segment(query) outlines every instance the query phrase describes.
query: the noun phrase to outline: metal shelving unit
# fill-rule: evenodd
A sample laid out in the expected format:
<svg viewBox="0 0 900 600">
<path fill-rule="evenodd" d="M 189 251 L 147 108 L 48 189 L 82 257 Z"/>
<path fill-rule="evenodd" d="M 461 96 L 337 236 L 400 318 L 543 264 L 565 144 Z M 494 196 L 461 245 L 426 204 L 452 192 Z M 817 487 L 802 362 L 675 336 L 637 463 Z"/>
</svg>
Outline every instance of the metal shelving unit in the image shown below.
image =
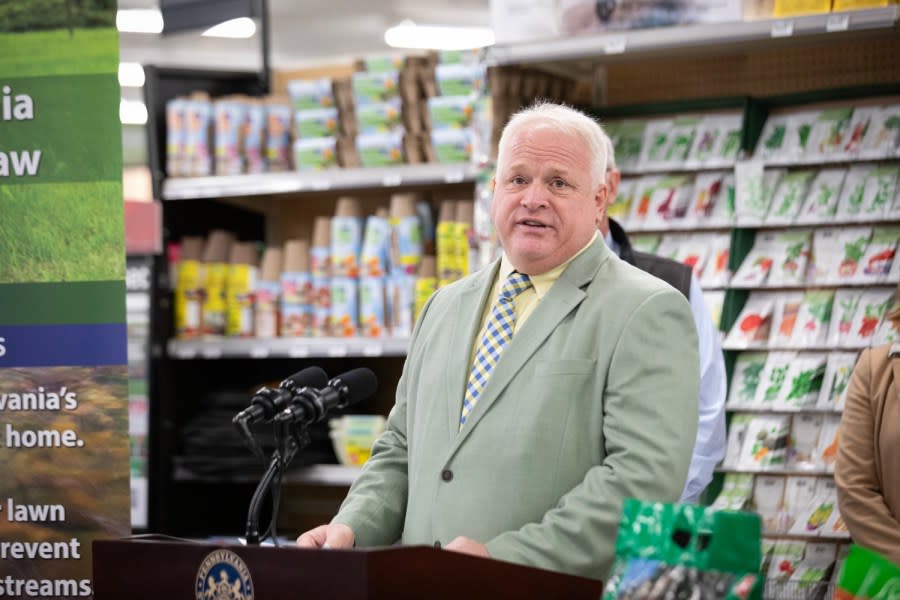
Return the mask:
<svg viewBox="0 0 900 600">
<path fill-rule="evenodd" d="M 408 338 L 241 338 L 239 339 L 227 339 L 169 340 L 167 349 L 170 358 L 186 360 L 193 359 L 244 358 L 262 359 L 275 358 L 333 358 L 358 357 L 405 356 L 409 342 Z"/>
</svg>

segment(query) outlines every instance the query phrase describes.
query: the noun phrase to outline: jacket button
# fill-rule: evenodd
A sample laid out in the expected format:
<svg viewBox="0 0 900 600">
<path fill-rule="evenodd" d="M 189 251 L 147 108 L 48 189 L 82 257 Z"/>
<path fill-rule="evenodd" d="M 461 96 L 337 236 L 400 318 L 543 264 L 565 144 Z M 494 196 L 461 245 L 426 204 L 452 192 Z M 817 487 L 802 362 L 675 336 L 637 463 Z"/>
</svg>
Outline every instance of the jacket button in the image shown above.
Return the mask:
<svg viewBox="0 0 900 600">
<path fill-rule="evenodd" d="M 448 482 L 452 480 L 453 478 L 453 473 L 450 469 L 446 469 L 441 472 L 441 477 L 443 481 Z"/>
</svg>

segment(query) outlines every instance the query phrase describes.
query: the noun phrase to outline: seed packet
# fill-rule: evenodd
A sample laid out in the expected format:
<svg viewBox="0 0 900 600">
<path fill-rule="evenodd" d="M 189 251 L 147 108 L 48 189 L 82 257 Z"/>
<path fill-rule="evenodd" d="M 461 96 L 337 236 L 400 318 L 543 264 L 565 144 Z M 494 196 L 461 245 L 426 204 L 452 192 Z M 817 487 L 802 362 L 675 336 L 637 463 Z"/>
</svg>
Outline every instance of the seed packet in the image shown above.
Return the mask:
<svg viewBox="0 0 900 600">
<path fill-rule="evenodd" d="M 862 142 L 862 148 L 859 155 L 863 158 L 880 158 L 894 156 L 900 143 L 900 104 L 883 107 L 877 117 L 873 118 L 871 123 Z"/>
<path fill-rule="evenodd" d="M 788 128 L 788 115 L 781 114 L 779 115 L 770 115 L 765 124 L 759 139 L 754 156 L 766 162 L 771 162 L 782 155 L 786 143 Z"/>
<path fill-rule="evenodd" d="M 775 401 L 775 407 L 779 409 L 793 410 L 813 407 L 816 403 L 820 394 L 826 367 L 827 355 L 823 353 L 800 353 L 791 363 L 786 374 L 786 385 L 782 387 L 781 391 Z"/>
<path fill-rule="evenodd" d="M 620 183 L 615 201 L 607 206 L 607 212 L 609 217 L 614 219 L 621 224 L 626 231 L 632 229 L 630 221 L 630 216 L 631 208 L 634 198 L 634 191 L 638 180 L 634 178 L 624 178 Z"/>
<path fill-rule="evenodd" d="M 765 346 L 769 337 L 771 327 L 772 313 L 774 306 L 774 295 L 756 292 L 751 294 L 737 319 L 726 337 L 725 345 L 729 349 L 761 348 Z"/>
<path fill-rule="evenodd" d="M 748 427 L 754 416 L 750 414 L 739 413 L 733 415 L 728 429 L 728 433 L 725 456 L 723 460 L 723 466 L 726 468 L 737 468 L 740 463 L 741 451 L 744 445 L 745 440 Z"/>
<path fill-rule="evenodd" d="M 900 226 L 893 226 L 889 227 L 875 227 L 872 231 L 872 235 L 854 279 L 854 283 L 879 283 L 887 281 L 894 259 L 898 243 L 900 239 Z"/>
<path fill-rule="evenodd" d="M 841 107 L 822 111 L 813 123 L 810 133 L 806 156 L 813 160 L 826 160 L 840 156 L 843 151 L 844 140 L 849 133 L 853 111 L 853 107 Z"/>
<path fill-rule="evenodd" d="M 753 246 L 730 281 L 732 286 L 742 288 L 746 287 L 753 288 L 762 286 L 767 279 L 770 271 L 777 257 L 782 256 L 783 245 L 779 240 L 779 234 L 772 232 L 766 232 L 757 235 Z"/>
<path fill-rule="evenodd" d="M 647 125 L 645 120 L 625 120 L 616 122 L 610 122 L 606 124 L 606 129 L 613 143 L 615 150 L 617 165 L 622 172 L 633 172 L 639 168 L 641 159 Z"/>
<path fill-rule="evenodd" d="M 718 202 L 726 202 L 726 194 L 722 184 L 727 173 L 721 172 L 707 172 L 698 174 L 695 180 L 693 189 L 688 208 L 683 221 L 685 226 L 701 226 L 713 224 L 713 216 Z"/>
<path fill-rule="evenodd" d="M 676 233 L 668 233 L 662 235 L 660 243 L 655 251 L 655 255 L 668 259 L 677 261 L 681 247 L 688 241 L 688 234 Z"/>
<path fill-rule="evenodd" d="M 736 189 L 735 206 L 735 214 L 738 225 L 746 226 L 757 225 L 763 223 L 768 212 L 776 188 L 781 178 L 786 172 L 782 169 L 768 169 L 762 170 L 762 163 L 755 161 L 738 161 L 735 166 Z"/>
<path fill-rule="evenodd" d="M 641 156 L 639 162 L 639 168 L 647 170 L 652 169 L 664 168 L 665 162 L 665 154 L 671 143 L 673 127 L 673 119 L 651 119 L 646 122 Z"/>
<path fill-rule="evenodd" d="M 873 346 L 888 344 L 892 344 L 900 341 L 900 336 L 894 327 L 890 319 L 885 318 L 879 325 L 873 337 L 871 344 Z"/>
<path fill-rule="evenodd" d="M 781 178 L 774 193 L 770 208 L 765 220 L 766 224 L 787 224 L 795 221 L 807 197 L 811 181 L 815 175 L 815 171 L 807 169 L 788 173 Z"/>
<path fill-rule="evenodd" d="M 714 327 L 719 334 L 722 334 L 719 330 L 721 319 L 722 309 L 724 304 L 725 294 L 725 290 L 703 290 L 704 299 Z"/>
<path fill-rule="evenodd" d="M 799 292 L 782 293 L 776 294 L 772 314 L 772 326 L 768 344 L 772 348 L 790 348 L 804 296 L 803 292 Z"/>
<path fill-rule="evenodd" d="M 775 542 L 766 576 L 767 582 L 787 582 L 796 569 L 802 559 L 806 543 L 802 541 L 783 540 L 779 540 Z"/>
<path fill-rule="evenodd" d="M 735 362 L 728 397 L 728 408 L 733 409 L 755 405 L 756 396 L 761 382 L 761 377 L 767 361 L 768 353 L 764 352 L 741 352 Z"/>
<path fill-rule="evenodd" d="M 789 533 L 795 535 L 813 536 L 820 535 L 820 531 L 837 508 L 837 497 L 834 482 L 826 479 L 818 479 L 813 497 L 798 513 L 797 518 Z"/>
<path fill-rule="evenodd" d="M 877 118 L 881 111 L 880 107 L 858 107 L 854 109 L 850 124 L 847 133 L 844 138 L 841 150 L 845 158 L 856 158 L 861 152 L 863 148 L 863 141 L 869 129 Z"/>
<path fill-rule="evenodd" d="M 639 234 L 629 237 L 633 250 L 649 253 L 654 255 L 661 242 L 662 236 L 661 234 Z"/>
<path fill-rule="evenodd" d="M 794 347 L 802 348 L 825 347 L 828 330 L 830 324 L 835 293 L 834 290 L 810 290 L 805 293 L 803 299 L 791 339 L 789 344 Z"/>
<path fill-rule="evenodd" d="M 869 171 L 864 188 L 858 217 L 862 220 L 877 220 L 883 218 L 886 212 L 892 207 L 894 195 L 897 191 L 897 179 L 900 174 L 900 166 L 879 166 Z"/>
<path fill-rule="evenodd" d="M 726 233 L 712 234 L 707 238 L 709 247 L 709 255 L 700 282 L 704 289 L 709 289 L 727 286 L 731 278 L 731 274 L 728 267 L 730 252 L 730 234 Z"/>
<path fill-rule="evenodd" d="M 695 135 L 702 118 L 695 116 L 680 116 L 672 120 L 667 144 L 662 159 L 662 166 L 667 168 L 680 167 L 687 161 L 690 151 L 693 146 Z"/>
<path fill-rule="evenodd" d="M 850 539 L 850 534 L 849 529 L 841 514 L 839 505 L 832 514 L 821 531 L 822 536 L 845 538 Z"/>
<path fill-rule="evenodd" d="M 820 223 L 832 220 L 837 212 L 838 202 L 844 180 L 848 170 L 841 168 L 836 169 L 823 169 L 818 172 L 810 184 L 805 203 L 796 219 L 797 223 Z"/>
<path fill-rule="evenodd" d="M 652 175 L 646 175 L 639 178 L 635 184 L 629 222 L 633 228 L 646 228 L 646 223 L 647 217 L 650 207 L 651 198 L 662 178 L 663 177 Z"/>
<path fill-rule="evenodd" d="M 710 226 L 731 226 L 734 222 L 736 218 L 735 206 L 736 198 L 736 180 L 734 172 L 728 172 L 723 178 L 720 192 L 711 214 L 706 224 Z"/>
<path fill-rule="evenodd" d="M 766 281 L 767 286 L 790 286 L 801 285 L 805 282 L 808 260 L 810 255 L 812 236 L 812 230 L 796 230 L 777 234 L 779 249 L 784 249 L 775 256 L 780 256 L 771 269 Z"/>
<path fill-rule="evenodd" d="M 733 165 L 740 149 L 742 130 L 742 115 L 738 113 L 728 115 L 708 116 L 698 130 L 691 156 L 696 158 L 705 168 L 714 168 Z M 707 154 L 705 150 L 711 140 L 711 151 Z M 708 134 L 704 139 L 703 134 Z"/>
<path fill-rule="evenodd" d="M 824 415 L 823 422 L 814 456 L 814 462 L 820 467 L 830 472 L 834 471 L 834 466 L 836 461 L 840 436 L 840 427 L 841 415 Z"/>
<path fill-rule="evenodd" d="M 815 257 L 815 264 L 810 283 L 847 285 L 853 282 L 860 268 L 860 263 L 865 255 L 872 232 L 871 227 L 854 227 L 829 230 L 820 230 L 815 233 L 813 250 Z"/>
<path fill-rule="evenodd" d="M 780 524 L 780 531 L 786 532 L 791 530 L 799 517 L 799 513 L 813 500 L 818 479 L 813 476 L 789 476 L 786 481 L 783 502 L 783 519 Z"/>
<path fill-rule="evenodd" d="M 686 236 L 680 245 L 674 259 L 683 264 L 692 268 L 693 273 L 698 282 L 702 278 L 710 255 L 711 247 L 710 241 L 713 234 L 704 234 L 700 233 Z"/>
<path fill-rule="evenodd" d="M 787 388 L 787 377 L 791 364 L 797 357 L 797 352 L 770 352 L 760 376 L 760 380 L 753 403 L 754 405 L 773 409 L 778 398 Z"/>
<path fill-rule="evenodd" d="M 822 386 L 816 408 L 838 411 L 843 410 L 846 399 L 850 378 L 858 357 L 858 352 L 831 352 L 828 357 Z"/>
<path fill-rule="evenodd" d="M 787 137 L 782 158 L 789 164 L 815 161 L 816 157 L 810 154 L 809 148 L 810 136 L 814 125 L 819 118 L 821 111 L 802 111 L 789 116 Z"/>
<path fill-rule="evenodd" d="M 803 559 L 797 566 L 789 581 L 793 584 L 796 590 L 800 593 L 812 595 L 827 579 L 836 556 L 837 544 L 833 543 L 807 543 Z M 835 510 L 833 515 L 837 515 L 839 511 Z"/>
<path fill-rule="evenodd" d="M 746 473 L 727 473 L 725 476 L 722 489 L 711 506 L 715 509 L 720 510 L 742 511 L 747 508 L 752 494 L 754 479 L 754 475 Z"/>
<path fill-rule="evenodd" d="M 783 497 L 785 490 L 785 477 L 774 475 L 757 475 L 755 478 L 752 505 L 754 511 L 760 515 L 764 533 L 779 533 L 778 521 L 782 506 Z"/>
<path fill-rule="evenodd" d="M 644 226 L 650 228 L 654 227 L 667 228 L 676 222 L 684 218 L 691 196 L 694 181 L 688 176 L 668 176 L 660 179 L 650 194 L 649 203 L 644 214 Z M 642 196 L 641 202 L 645 201 Z"/>
<path fill-rule="evenodd" d="M 893 299 L 894 290 L 890 288 L 874 289 L 865 290 L 860 297 L 859 306 L 854 317 L 848 337 L 844 341 L 844 346 L 854 348 L 867 347 L 871 345 L 876 330 Z"/>
<path fill-rule="evenodd" d="M 835 292 L 835 297 L 832 312 L 832 317 L 827 338 L 827 345 L 834 348 L 845 347 L 849 344 L 853 325 L 858 311 L 863 293 L 863 289 L 840 289 Z"/>
<path fill-rule="evenodd" d="M 869 176 L 873 169 L 872 165 L 856 165 L 848 169 L 840 194 L 836 216 L 840 220 L 861 220 L 864 215 L 863 210 L 864 196 Z"/>
<path fill-rule="evenodd" d="M 892 220 L 896 220 L 900 219 L 900 185 L 898 185 L 894 198 L 890 206 L 887 210 L 886 218 Z"/>
</svg>

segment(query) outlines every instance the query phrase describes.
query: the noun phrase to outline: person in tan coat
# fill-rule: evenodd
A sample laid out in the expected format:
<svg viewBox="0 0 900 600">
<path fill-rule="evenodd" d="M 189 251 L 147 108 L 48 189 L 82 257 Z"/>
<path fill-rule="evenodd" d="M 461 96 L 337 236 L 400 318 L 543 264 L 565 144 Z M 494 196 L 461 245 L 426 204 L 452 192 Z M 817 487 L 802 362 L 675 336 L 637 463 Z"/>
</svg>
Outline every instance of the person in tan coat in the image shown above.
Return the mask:
<svg viewBox="0 0 900 600">
<path fill-rule="evenodd" d="M 900 566 L 900 342 L 866 349 L 861 355 L 853 371 L 841 424 L 841 435 L 835 473 L 840 511 L 856 544 L 880 553 Z M 890 319 L 895 330 L 900 331 L 900 299 L 886 318 Z"/>
</svg>

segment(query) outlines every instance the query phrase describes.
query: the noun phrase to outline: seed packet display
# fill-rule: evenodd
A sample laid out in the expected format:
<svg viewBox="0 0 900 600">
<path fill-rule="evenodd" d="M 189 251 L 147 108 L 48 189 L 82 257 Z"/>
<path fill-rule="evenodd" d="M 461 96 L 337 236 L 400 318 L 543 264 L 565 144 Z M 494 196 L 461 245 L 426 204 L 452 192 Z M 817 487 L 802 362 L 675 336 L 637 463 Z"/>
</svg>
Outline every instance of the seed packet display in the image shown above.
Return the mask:
<svg viewBox="0 0 900 600">
<path fill-rule="evenodd" d="M 818 478 L 811 476 L 789 476 L 786 481 L 784 494 L 781 527 L 780 531 L 787 532 L 791 530 L 795 524 L 801 513 L 809 504 L 814 499 L 815 495 Z"/>
<path fill-rule="evenodd" d="M 860 263 L 865 255 L 872 235 L 872 227 L 852 227 L 847 228 L 820 230 L 815 231 L 813 251 L 815 258 L 815 265 L 811 272 L 810 283 L 847 285 L 853 282 L 860 268 Z"/>
<path fill-rule="evenodd" d="M 796 352 L 772 352 L 768 355 L 763 369 L 760 374 L 759 382 L 753 402 L 756 407 L 774 408 L 777 400 L 786 388 L 787 384 L 787 377 L 791 364 L 798 357 Z"/>
<path fill-rule="evenodd" d="M 815 176 L 810 184 L 806 197 L 805 203 L 802 207 L 797 217 L 797 223 L 819 223 L 831 221 L 837 213 L 838 202 L 847 170 L 842 168 L 821 169 Z"/>
<path fill-rule="evenodd" d="M 607 210 L 608 216 L 614 219 L 623 226 L 626 230 L 630 230 L 630 217 L 631 207 L 634 200 L 634 191 L 637 183 L 637 179 L 631 178 L 626 178 L 621 181 L 614 203 L 608 205 Z"/>
<path fill-rule="evenodd" d="M 779 533 L 779 515 L 785 490 L 785 477 L 776 475 L 756 475 L 754 483 L 753 498 L 752 502 L 753 510 L 760 515 L 762 522 L 763 533 Z"/>
<path fill-rule="evenodd" d="M 645 169 L 660 168 L 664 165 L 664 159 L 665 153 L 671 143 L 671 136 L 673 128 L 673 119 L 653 119 L 647 121 L 644 133 L 644 139 L 642 145 L 642 151 L 639 163 L 639 168 Z"/>
<path fill-rule="evenodd" d="M 754 292 L 749 297 L 739 316 L 726 337 L 725 344 L 729 349 L 759 348 L 765 346 L 769 337 L 771 327 L 772 313 L 774 306 L 774 295 Z"/>
<path fill-rule="evenodd" d="M 805 293 L 803 299 L 790 342 L 790 346 L 801 348 L 820 347 L 825 346 L 832 313 L 835 290 L 810 290 Z"/>
<path fill-rule="evenodd" d="M 754 478 L 753 474 L 739 473 L 727 473 L 724 478 L 723 487 L 713 503 L 712 507 L 717 510 L 725 510 L 742 511 L 747 508 L 752 494 Z"/>
<path fill-rule="evenodd" d="M 869 175 L 874 168 L 870 165 L 854 165 L 848 169 L 842 186 L 837 208 L 836 217 L 841 220 L 859 220 L 863 218 L 863 199 Z"/>
<path fill-rule="evenodd" d="M 735 362 L 728 397 L 728 406 L 732 409 L 744 407 L 751 407 L 755 405 L 756 395 L 760 385 L 762 375 L 768 356 L 767 352 L 741 352 Z"/>
<path fill-rule="evenodd" d="M 798 410 L 815 406 L 821 391 L 826 367 L 827 355 L 823 353 L 801 353 L 790 363 L 786 376 L 786 381 L 779 395 L 775 400 L 775 407 L 779 409 Z"/>
<path fill-rule="evenodd" d="M 894 290 L 890 288 L 865 290 L 860 298 L 859 307 L 854 316 L 850 331 L 844 342 L 844 346 L 854 348 L 867 347 L 871 345 L 876 331 L 893 299 Z"/>
<path fill-rule="evenodd" d="M 803 284 L 806 278 L 807 265 L 810 254 L 812 237 L 812 230 L 798 230 L 778 234 L 777 238 L 780 259 L 773 264 L 766 281 L 767 286 L 791 286 Z"/>
<path fill-rule="evenodd" d="M 817 408 L 838 411 L 843 410 L 845 404 L 850 378 L 858 357 L 858 352 L 831 352 L 828 357 L 823 384 L 817 403 Z"/>
<path fill-rule="evenodd" d="M 844 141 L 850 130 L 853 111 L 853 107 L 843 107 L 821 111 L 813 123 L 809 136 L 806 156 L 812 160 L 825 160 L 837 158 L 843 153 Z"/>
<path fill-rule="evenodd" d="M 771 333 L 768 342 L 770 348 L 790 348 L 804 296 L 803 292 L 790 292 L 788 293 L 776 293 L 774 302 Z"/>
<path fill-rule="evenodd" d="M 742 114 L 736 113 L 728 115 L 711 115 L 704 118 L 697 128 L 693 145 L 689 154 L 687 164 L 689 168 L 696 167 L 714 168 L 733 165 L 739 151 L 742 129 Z"/>
<path fill-rule="evenodd" d="M 896 226 L 889 227 L 873 227 L 872 235 L 862 258 L 854 280 L 858 283 L 879 283 L 887 281 L 895 257 L 897 246 L 900 241 L 900 227 Z"/>
<path fill-rule="evenodd" d="M 766 217 L 766 224 L 787 224 L 795 221 L 808 195 L 810 184 L 815 174 L 814 170 L 808 169 L 788 173 L 781 178 L 774 193 L 769 211 Z"/>
<path fill-rule="evenodd" d="M 752 470 L 763 470 L 773 468 L 783 468 L 786 461 L 787 447 L 790 434 L 790 415 L 758 415 L 753 417 L 748 426 L 740 455 L 739 464 L 740 468 Z"/>
<path fill-rule="evenodd" d="M 848 346 L 854 321 L 859 310 L 863 289 L 840 289 L 835 292 L 835 297 L 832 310 L 832 317 L 827 338 L 827 346 L 836 348 Z"/>
<path fill-rule="evenodd" d="M 860 154 L 861 158 L 882 158 L 896 155 L 900 141 L 900 104 L 884 106 L 877 116 L 873 118 L 863 140 Z"/>
<path fill-rule="evenodd" d="M 783 255 L 783 246 L 780 242 L 779 234 L 774 232 L 767 232 L 757 235 L 753 246 L 730 281 L 732 286 L 741 288 L 746 287 L 752 288 L 762 286 L 768 277 L 776 258 Z"/>
<path fill-rule="evenodd" d="M 799 413 L 793 416 L 791 430 L 791 437 L 788 464 L 789 468 L 800 470 L 813 470 L 817 468 L 815 457 L 818 442 L 824 419 L 824 415 L 818 414 Z"/>
<path fill-rule="evenodd" d="M 730 252 L 730 234 L 724 233 L 722 234 L 712 234 L 708 235 L 709 253 L 700 283 L 704 289 L 709 289 L 727 286 L 731 278 L 731 274 L 728 267 Z"/>
<path fill-rule="evenodd" d="M 837 455 L 840 437 L 840 427 L 841 415 L 825 415 L 813 459 L 817 466 L 831 472 L 833 471 Z"/>
<path fill-rule="evenodd" d="M 844 137 L 843 143 L 841 149 L 842 154 L 848 158 L 855 158 L 859 156 L 863 149 L 863 142 L 868 131 L 878 117 L 881 111 L 880 107 L 873 106 L 871 107 L 858 107 L 854 109 L 848 129 L 847 133 Z"/>
<path fill-rule="evenodd" d="M 877 220 L 883 218 L 892 205 L 894 196 L 897 191 L 897 183 L 900 167 L 887 165 L 874 168 L 869 171 L 865 183 L 859 214 L 860 220 Z"/>
<path fill-rule="evenodd" d="M 725 456 L 723 460 L 723 466 L 726 468 L 736 468 L 740 465 L 741 451 L 743 447 L 749 425 L 755 415 L 749 414 L 739 413 L 732 416 L 728 432 Z"/>
<path fill-rule="evenodd" d="M 837 508 L 837 497 L 834 481 L 827 479 L 821 478 L 816 480 L 816 487 L 812 499 L 797 513 L 797 517 L 789 533 L 795 535 L 815 536 L 820 535 L 822 530 Z"/>
</svg>

